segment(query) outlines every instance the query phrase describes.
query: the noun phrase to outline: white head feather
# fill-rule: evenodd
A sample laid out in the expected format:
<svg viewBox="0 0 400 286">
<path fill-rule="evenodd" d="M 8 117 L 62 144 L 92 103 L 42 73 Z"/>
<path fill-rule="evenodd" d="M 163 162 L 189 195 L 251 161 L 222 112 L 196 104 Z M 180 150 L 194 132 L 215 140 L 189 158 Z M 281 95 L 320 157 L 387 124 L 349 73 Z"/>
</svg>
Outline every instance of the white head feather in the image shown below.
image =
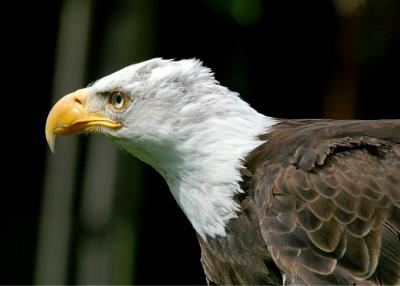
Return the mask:
<svg viewBox="0 0 400 286">
<path fill-rule="evenodd" d="M 123 127 L 118 130 L 101 130 L 125 150 L 154 167 L 165 179 L 173 195 L 199 235 L 205 240 L 207 235 L 213 237 L 217 235 L 226 236 L 225 227 L 228 221 L 236 216 L 240 209 L 233 199 L 234 194 L 242 192 L 239 185 L 241 180 L 240 171 L 242 160 L 247 154 L 261 143 L 257 136 L 267 130 L 275 121 L 255 111 L 235 93 L 222 86 L 215 80 L 211 71 L 202 65 L 200 61 L 192 59 L 179 61 L 165 60 L 157 58 L 127 67 L 101 79 L 90 87 L 91 93 L 100 93 L 118 89 L 123 91 L 131 97 L 131 101 L 126 110 L 117 114 L 111 114 L 111 110 L 107 115 L 122 121 Z"/>
</svg>

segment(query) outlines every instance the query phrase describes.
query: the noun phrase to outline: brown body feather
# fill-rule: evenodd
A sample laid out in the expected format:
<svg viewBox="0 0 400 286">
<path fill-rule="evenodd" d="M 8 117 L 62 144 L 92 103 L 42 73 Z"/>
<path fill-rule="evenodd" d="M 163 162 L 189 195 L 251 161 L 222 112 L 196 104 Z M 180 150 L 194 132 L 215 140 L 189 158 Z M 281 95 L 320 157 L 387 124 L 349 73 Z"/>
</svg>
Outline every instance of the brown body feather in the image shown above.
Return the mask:
<svg viewBox="0 0 400 286">
<path fill-rule="evenodd" d="M 312 120 L 287 120 L 275 125 L 273 131 L 261 136 L 265 142 L 246 157 L 242 187 L 245 193 L 236 197 L 242 208 L 239 216 L 228 223 L 226 237 L 209 238 L 206 242 L 199 238 L 202 251 L 202 262 L 209 282 L 219 284 L 282 284 L 282 274 L 286 274 L 291 283 L 302 284 L 357 284 L 366 282 L 374 284 L 400 284 L 400 120 L 356 121 Z"/>
</svg>

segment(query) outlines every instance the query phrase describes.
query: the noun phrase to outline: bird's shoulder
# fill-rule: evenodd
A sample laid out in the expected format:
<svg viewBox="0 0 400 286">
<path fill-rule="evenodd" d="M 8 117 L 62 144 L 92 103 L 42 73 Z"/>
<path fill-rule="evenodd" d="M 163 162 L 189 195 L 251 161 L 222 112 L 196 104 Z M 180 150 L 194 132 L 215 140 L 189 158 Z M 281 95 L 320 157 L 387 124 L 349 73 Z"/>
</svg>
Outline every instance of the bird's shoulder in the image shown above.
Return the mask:
<svg viewBox="0 0 400 286">
<path fill-rule="evenodd" d="M 280 162 L 284 166 L 294 165 L 306 171 L 308 171 L 317 166 L 322 166 L 327 156 L 341 151 L 353 149 L 370 148 L 390 146 L 399 155 L 400 133 L 400 120 L 396 119 L 392 120 L 335 120 L 313 119 L 306 119 L 304 120 L 281 120 L 267 131 L 259 136 L 264 143 L 248 154 L 245 160 L 245 165 L 247 170 L 253 173 L 262 165 L 274 161 Z"/>
</svg>

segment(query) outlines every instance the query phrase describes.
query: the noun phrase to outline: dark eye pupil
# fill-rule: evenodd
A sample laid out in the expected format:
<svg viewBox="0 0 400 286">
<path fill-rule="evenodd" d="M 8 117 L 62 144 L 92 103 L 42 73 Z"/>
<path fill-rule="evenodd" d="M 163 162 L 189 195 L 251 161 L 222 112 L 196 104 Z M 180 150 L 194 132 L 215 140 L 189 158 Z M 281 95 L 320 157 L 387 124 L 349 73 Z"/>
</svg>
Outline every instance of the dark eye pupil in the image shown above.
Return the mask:
<svg viewBox="0 0 400 286">
<path fill-rule="evenodd" d="M 122 96 L 121 95 L 117 95 L 116 100 L 116 101 L 119 105 L 122 101 Z"/>
</svg>

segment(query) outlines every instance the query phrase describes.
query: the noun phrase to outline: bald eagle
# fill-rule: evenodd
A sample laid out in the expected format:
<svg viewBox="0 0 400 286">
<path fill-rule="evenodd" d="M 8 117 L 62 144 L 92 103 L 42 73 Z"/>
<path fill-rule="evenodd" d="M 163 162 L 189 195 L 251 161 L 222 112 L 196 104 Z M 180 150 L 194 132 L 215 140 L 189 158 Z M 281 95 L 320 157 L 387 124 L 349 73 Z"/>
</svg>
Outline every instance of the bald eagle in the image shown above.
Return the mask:
<svg viewBox="0 0 400 286">
<path fill-rule="evenodd" d="M 104 135 L 128 152 L 155 168 L 165 179 L 172 194 L 196 231 L 201 249 L 201 261 L 209 284 L 366 284 L 400 284 L 400 120 L 287 120 L 268 117 L 258 113 L 236 94 L 218 83 L 210 70 L 194 59 L 176 61 L 157 58 L 124 68 L 95 82 L 90 86 L 67 95 L 57 102 L 48 115 L 45 132 L 49 147 L 54 150 L 55 136 L 60 134 L 95 133 Z"/>
</svg>

